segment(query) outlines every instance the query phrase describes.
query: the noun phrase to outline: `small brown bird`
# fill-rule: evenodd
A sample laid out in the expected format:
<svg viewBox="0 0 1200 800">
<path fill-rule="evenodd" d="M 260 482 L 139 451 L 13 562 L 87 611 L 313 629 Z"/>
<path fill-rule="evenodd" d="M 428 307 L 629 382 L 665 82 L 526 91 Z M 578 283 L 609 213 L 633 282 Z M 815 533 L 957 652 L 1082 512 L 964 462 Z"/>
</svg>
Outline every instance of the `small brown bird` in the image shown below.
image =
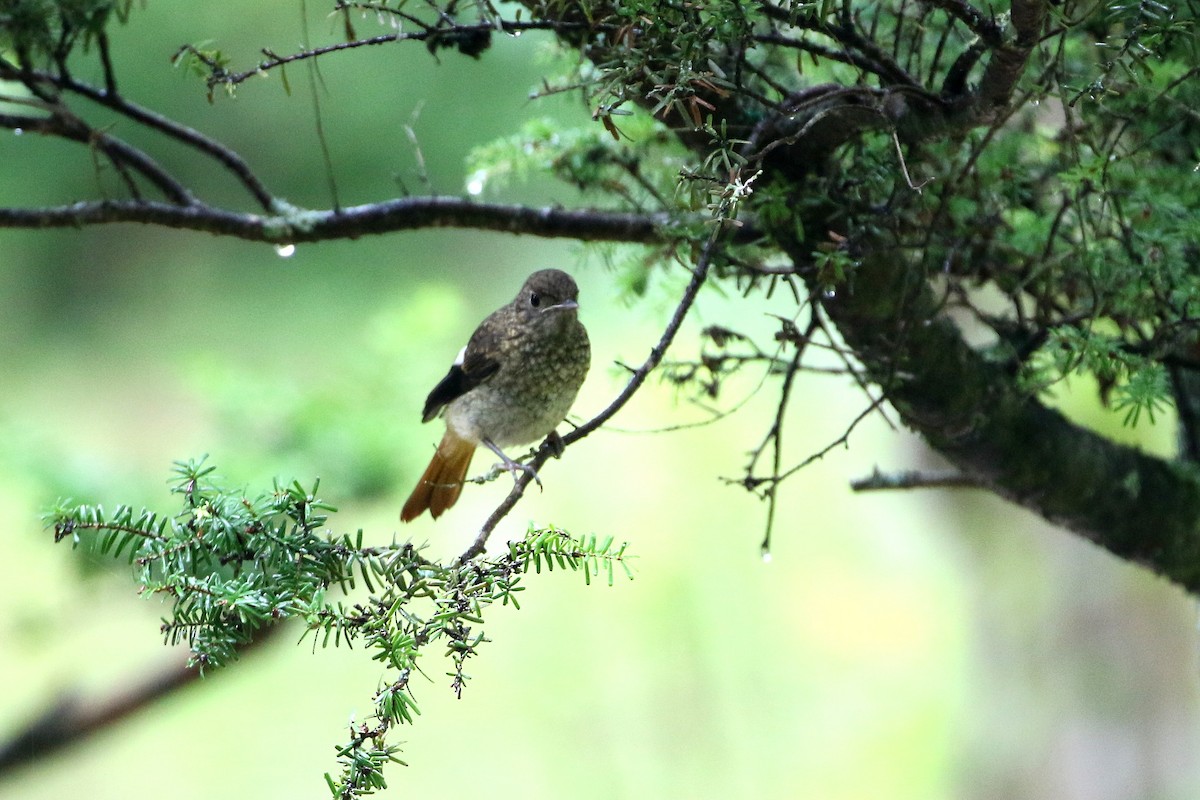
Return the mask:
<svg viewBox="0 0 1200 800">
<path fill-rule="evenodd" d="M 578 290 L 573 278 L 558 269 L 547 269 L 532 273 L 512 302 L 492 313 L 479 325 L 449 371 L 427 396 L 421 420 L 426 423 L 442 413 L 447 429 L 433 457 L 401 511 L 401 521 L 411 521 L 428 509 L 435 519 L 458 500 L 474 452 L 481 442 L 499 457 L 509 471 L 533 469 L 509 458 L 501 448 L 526 444 L 550 435 L 568 413 L 590 366 L 590 347 L 586 330 L 578 318 Z"/>
</svg>

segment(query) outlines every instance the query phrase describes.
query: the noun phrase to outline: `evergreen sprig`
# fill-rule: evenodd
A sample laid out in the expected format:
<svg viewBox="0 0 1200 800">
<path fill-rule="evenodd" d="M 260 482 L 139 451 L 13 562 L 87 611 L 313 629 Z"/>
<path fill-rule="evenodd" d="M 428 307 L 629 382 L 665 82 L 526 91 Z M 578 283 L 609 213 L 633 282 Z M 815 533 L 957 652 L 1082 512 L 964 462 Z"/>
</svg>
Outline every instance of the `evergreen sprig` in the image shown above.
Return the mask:
<svg viewBox="0 0 1200 800">
<path fill-rule="evenodd" d="M 393 725 L 410 724 L 420 712 L 409 683 L 411 676 L 421 670 L 418 660 L 429 644 L 440 643 L 453 668 L 447 672 L 452 689 L 459 698 L 470 676 L 464 669 L 467 660 L 475 656 L 480 645 L 489 641 L 481 630 L 484 610 L 494 602 L 519 608 L 517 593 L 523 590 L 521 579 L 528 571 L 563 569 L 583 571 L 588 584 L 593 576 L 603 574 L 611 586 L 618 565 L 627 577 L 632 578 L 625 545 L 615 546 L 611 539 L 575 539 L 558 528 L 530 529 L 522 541 L 510 542 L 506 553 L 451 566 L 428 563 L 418 568 L 406 567 L 370 605 L 339 606 L 320 610 L 309 621 L 309 630 L 321 636 L 322 642 L 361 639 L 373 653 L 372 658 L 388 664 L 398 679 L 380 686 L 374 697 L 375 709 L 368 720 L 350 726 L 350 739 L 337 751 L 342 770 L 338 779 L 325 776 L 335 797 L 352 798 L 387 786 L 381 771 L 388 761 L 398 761 L 396 746 L 387 744 L 386 735 Z"/>
<path fill-rule="evenodd" d="M 223 486 L 213 478 L 215 468 L 201 460 L 175 463 L 172 493 L 181 499 L 182 509 L 171 517 L 122 505 L 109 512 L 100 506 L 61 502 L 45 515 L 57 541 L 70 538 L 74 546 L 89 544 L 102 554 L 130 561 L 143 595 L 161 595 L 172 603 L 161 629 L 168 644 L 186 641 L 191 651 L 190 664 L 201 668 L 226 665 L 262 629 L 293 617 L 301 620 L 315 647 L 359 643 L 391 673 L 376 691 L 369 719 L 351 724 L 349 739 L 336 749 L 341 774 L 325 776 L 335 798 L 355 798 L 387 786 L 382 771 L 389 762 L 401 763 L 398 746 L 387 743 L 387 734 L 394 725 L 411 724 L 420 711 L 410 688 L 411 676 L 423 672 L 419 659 L 434 644 L 450 660 L 450 687 L 459 698 L 470 676 L 464 668 L 485 641 L 483 611 L 494 603 L 519 607 L 517 596 L 525 573 L 557 569 L 581 570 L 589 585 L 595 575 L 614 583 L 617 565 L 632 578 L 625 545 L 590 537 L 578 540 L 559 528 L 533 528 L 496 557 L 442 563 L 428 560 L 409 542 L 377 547 L 363 546 L 363 533 L 339 536 L 322 530 L 333 507 L 298 482 L 280 483 L 257 496 Z M 326 597 L 331 587 L 349 595 L 361 582 L 367 596 L 333 601 Z"/>
</svg>

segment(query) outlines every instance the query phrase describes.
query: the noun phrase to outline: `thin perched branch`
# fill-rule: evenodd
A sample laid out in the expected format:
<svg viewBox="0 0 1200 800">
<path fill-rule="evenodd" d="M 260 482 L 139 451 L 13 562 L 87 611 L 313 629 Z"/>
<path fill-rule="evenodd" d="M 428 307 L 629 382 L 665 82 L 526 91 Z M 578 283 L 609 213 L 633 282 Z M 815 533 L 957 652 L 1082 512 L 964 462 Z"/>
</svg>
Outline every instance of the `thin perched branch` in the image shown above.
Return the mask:
<svg viewBox="0 0 1200 800">
<path fill-rule="evenodd" d="M 592 418 L 561 438 L 561 446 L 565 447 L 583 438 L 596 430 L 625 406 L 660 362 L 693 305 L 696 298 L 708 275 L 713 253 L 720 231 L 718 230 L 706 242 L 692 271 L 692 277 L 661 336 L 643 363 L 632 375 L 624 388 L 608 406 Z M 523 471 L 510 493 L 485 521 L 475 540 L 459 558 L 457 563 L 462 564 L 484 553 L 488 539 L 498 523 L 507 515 L 521 498 L 533 477 L 533 473 Z M 529 463 L 536 472 L 556 450 L 547 442 L 543 442 Z"/>
</svg>

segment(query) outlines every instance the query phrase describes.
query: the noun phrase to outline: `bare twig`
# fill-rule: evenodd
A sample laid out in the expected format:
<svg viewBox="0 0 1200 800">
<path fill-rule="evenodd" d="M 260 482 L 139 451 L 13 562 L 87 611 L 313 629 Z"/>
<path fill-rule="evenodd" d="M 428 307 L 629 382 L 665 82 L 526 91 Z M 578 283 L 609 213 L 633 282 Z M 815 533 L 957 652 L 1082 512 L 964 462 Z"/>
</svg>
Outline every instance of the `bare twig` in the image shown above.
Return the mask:
<svg viewBox="0 0 1200 800">
<path fill-rule="evenodd" d="M 883 490 L 926 488 L 987 488 L 983 481 L 977 477 L 956 470 L 935 472 L 905 471 L 894 473 L 883 473 L 876 467 L 869 476 L 851 481 L 851 489 L 856 492 Z"/>
<path fill-rule="evenodd" d="M 329 193 L 331 205 L 336 212 L 341 210 L 337 182 L 328 140 L 325 133 L 320 94 L 323 83 L 319 69 L 319 62 L 313 60 L 306 63 L 308 68 L 306 72 L 313 113 L 314 130 L 322 159 L 326 183 Z M 308 49 L 310 38 L 308 23 L 307 2 L 300 0 L 300 16 L 303 45 Z"/>
<path fill-rule="evenodd" d="M 502 20 L 497 23 L 480 23 L 464 25 L 427 26 L 418 31 L 398 32 L 305 49 L 288 55 L 280 55 L 270 51 L 263 51 L 267 57 L 252 69 L 241 72 L 215 72 L 209 79 L 210 86 L 222 85 L 235 86 L 253 77 L 260 76 L 273 69 L 293 63 L 321 57 L 331 53 L 406 41 L 428 42 L 441 37 L 462 37 L 487 34 L 493 32 L 516 33 L 539 30 L 548 30 L 560 33 L 580 31 L 600 32 L 604 31 L 611 32 L 616 30 L 616 26 L 603 24 L 592 25 L 555 20 L 541 20 L 515 21 Z"/>
<path fill-rule="evenodd" d="M 842 446 L 848 446 L 849 437 L 861 422 L 882 406 L 884 399 L 880 398 L 875 400 L 854 418 L 843 433 L 820 450 L 813 453 L 794 466 L 783 472 L 766 479 L 758 479 L 762 482 L 780 483 L 810 465 L 821 459 L 836 448 Z"/>
<path fill-rule="evenodd" d="M 225 145 L 195 130 L 111 92 L 77 80 L 72 77 L 39 70 L 22 70 L 0 58 L 0 79 L 21 82 L 33 91 L 38 85 L 50 86 L 85 98 L 108 108 L 127 118 L 215 159 L 237 178 L 264 209 L 271 210 L 275 203 L 275 199 L 240 156 Z"/>
<path fill-rule="evenodd" d="M 811 320 L 802 342 L 797 345 L 794 355 L 786 371 L 777 405 L 775 418 L 769 435 L 772 441 L 772 475 L 779 475 L 782 461 L 784 425 L 785 413 L 789 403 L 792 388 L 806 349 L 806 344 L 817 325 L 815 317 Z M 764 555 L 770 553 L 770 545 L 777 508 L 777 496 L 778 482 L 774 482 L 767 488 L 768 510 L 766 527 L 760 549 Z"/>
<path fill-rule="evenodd" d="M 753 35 L 754 41 L 760 44 L 777 46 L 799 50 L 817 57 L 839 62 L 854 66 L 866 73 L 880 75 L 886 72 L 886 68 L 859 52 L 849 49 L 839 49 L 815 42 L 805 37 L 794 37 L 772 32 L 766 32 Z"/>
<path fill-rule="evenodd" d="M 184 185 L 168 173 L 147 154 L 121 140 L 92 128 L 59 105 L 46 109 L 49 114 L 36 116 L 7 114 L 0 113 L 0 127 L 29 134 L 34 133 L 53 136 L 82 143 L 104 154 L 128 181 L 131 192 L 136 194 L 137 190 L 125 168 L 136 171 L 161 191 L 167 199 L 181 206 L 191 206 L 195 201 L 194 196 Z"/>
<path fill-rule="evenodd" d="M 899 163 L 906 183 L 909 189 L 921 193 L 924 186 L 935 179 L 932 177 L 922 180 L 920 184 L 914 184 L 910 175 L 900 142 L 897 134 L 894 130 L 891 135 Z"/>
<path fill-rule="evenodd" d="M 403 127 L 412 148 L 412 154 L 417 168 L 417 178 L 426 191 L 431 191 L 433 183 L 430 177 L 423 151 L 415 128 L 417 120 L 423 108 L 424 102 L 419 100 L 413 110 L 408 121 Z"/>
<path fill-rule="evenodd" d="M 882 419 L 892 431 L 900 430 L 890 417 L 882 404 L 882 399 L 875 399 L 871 385 L 864 371 L 851 362 L 852 352 L 834 344 L 834 332 L 821 313 L 821 306 L 814 306 L 814 314 L 818 316 L 820 327 L 831 344 L 828 349 L 835 353 L 845 366 L 845 374 L 849 374 L 867 397 L 872 399 L 872 407 L 878 410 Z"/>
</svg>

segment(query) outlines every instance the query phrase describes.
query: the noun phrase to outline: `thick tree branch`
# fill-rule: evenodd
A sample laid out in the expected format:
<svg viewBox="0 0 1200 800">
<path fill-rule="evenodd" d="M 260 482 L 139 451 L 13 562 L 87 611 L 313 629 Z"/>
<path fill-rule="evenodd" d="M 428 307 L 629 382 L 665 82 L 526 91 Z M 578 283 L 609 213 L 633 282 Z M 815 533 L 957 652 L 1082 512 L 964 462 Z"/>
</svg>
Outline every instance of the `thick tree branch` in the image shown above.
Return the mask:
<svg viewBox="0 0 1200 800">
<path fill-rule="evenodd" d="M 858 53 L 854 60 L 877 65 L 869 69 L 883 79 L 883 88 L 847 87 L 827 92 L 815 103 L 810 100 L 815 87 L 804 90 L 808 102 L 800 109 L 786 103 L 779 113 L 758 123 L 755 139 L 758 146 L 797 145 L 801 153 L 787 160 L 775 158 L 775 166 L 798 178 L 838 147 L 874 130 L 893 129 L 906 143 L 927 140 L 993 123 L 1008 111 L 1013 92 L 1045 25 L 1047 6 L 1046 0 L 1014 0 L 1010 19 L 1015 35 L 1011 42 L 1000 41 L 998 29 L 973 7 L 955 0 L 940 0 L 939 5 L 972 27 L 981 37 L 981 44 L 967 48 L 950 69 L 943 84 L 944 97 L 922 86 L 897 66 L 883 58 L 876 46 L 849 22 L 830 27 L 824 32 L 843 44 L 846 53 Z M 967 73 L 983 56 L 990 53 L 976 89 L 968 88 Z"/>
<path fill-rule="evenodd" d="M 909 426 L 965 473 L 998 494 L 1088 538 L 1119 557 L 1146 566 L 1193 592 L 1200 592 L 1200 471 L 1189 465 L 1155 458 L 1086 430 L 1035 400 L 1007 368 L 985 359 L 965 344 L 956 326 L 940 314 L 940 302 L 917 272 L 893 248 L 867 241 L 859 266 L 846 289 L 823 303 L 847 343 Z M 806 259 L 808 254 L 792 247 L 795 258 Z"/>
<path fill-rule="evenodd" d="M 593 209 L 572 209 L 481 203 L 454 197 L 410 197 L 334 210 L 309 210 L 282 206 L 276 215 L 264 215 L 231 211 L 199 203 L 183 206 L 160 202 L 133 200 L 91 201 L 61 206 L 29 209 L 0 208 L 0 228 L 57 228 L 119 223 L 137 223 L 198 231 L 267 243 L 286 244 L 353 238 L 359 236 L 425 228 L 463 228 L 555 238 L 636 243 L 661 243 L 681 235 L 688 220 L 678 220 L 664 213 L 641 214 Z M 738 240 L 747 241 L 758 235 L 752 225 L 744 225 L 737 233 Z"/>
<path fill-rule="evenodd" d="M 1017 35 L 1013 43 L 997 47 L 985 68 L 976 96 L 974 105 L 976 114 L 985 115 L 1007 106 L 1017 81 L 1023 72 L 1029 56 L 1038 41 L 1045 20 L 1047 9 L 1047 0 L 1013 0 L 1010 19 Z"/>
<path fill-rule="evenodd" d="M 853 222 L 839 233 L 849 242 L 856 266 L 843 287 L 821 302 L 849 347 L 906 422 L 971 480 L 1093 541 L 1121 558 L 1146 566 L 1193 592 L 1200 591 L 1200 472 L 1190 465 L 1157 459 L 1088 431 L 1038 402 L 1017 379 L 1014 368 L 985 359 L 965 344 L 957 327 L 942 314 L 942 298 L 932 291 L 922 270 L 904 256 L 896 240 L 873 232 L 876 220 L 864 219 L 861 231 Z M 780 115 L 750 137 L 772 181 L 782 181 L 788 193 L 802 193 L 802 180 L 836 140 L 849 141 L 881 126 L 885 117 L 907 141 L 930 139 L 993 123 L 1010 113 L 1014 90 L 1042 33 L 1048 5 L 1041 0 L 1014 0 L 1011 15 L 1012 38 L 983 51 L 970 51 L 967 63 L 955 67 L 963 93 L 943 100 L 893 87 L 851 95 L 840 89 L 825 91 L 805 103 L 800 114 Z M 799 265 L 811 261 L 811 244 L 795 241 L 790 227 L 781 229 L 776 240 Z M 977 89 L 968 89 L 964 74 L 977 54 L 986 61 Z M 976 27 L 986 23 L 962 3 L 938 3 Z M 823 116 L 837 121 L 814 151 L 812 125 Z M 826 230 L 828 209 L 803 221 L 806 230 Z M 896 239 L 921 241 L 921 230 L 899 234 Z"/>
</svg>

